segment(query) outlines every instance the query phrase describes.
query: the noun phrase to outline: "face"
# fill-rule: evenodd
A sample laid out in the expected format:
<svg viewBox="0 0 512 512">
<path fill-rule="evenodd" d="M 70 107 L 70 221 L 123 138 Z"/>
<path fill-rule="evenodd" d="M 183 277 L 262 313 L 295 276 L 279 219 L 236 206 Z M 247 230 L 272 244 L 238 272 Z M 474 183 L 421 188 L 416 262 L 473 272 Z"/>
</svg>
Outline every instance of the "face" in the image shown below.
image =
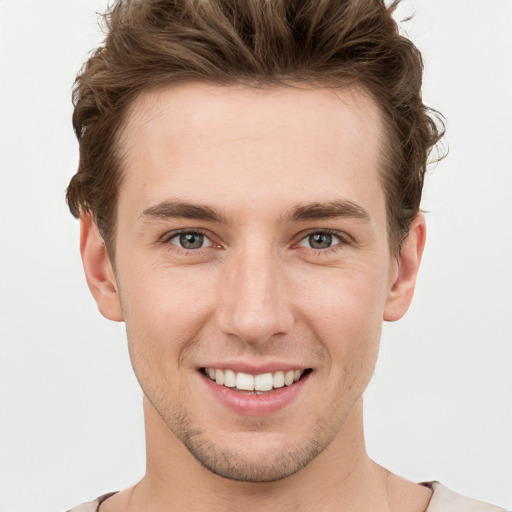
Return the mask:
<svg viewBox="0 0 512 512">
<path fill-rule="evenodd" d="M 224 477 L 248 481 L 273 481 L 300 471 L 340 435 L 374 370 L 383 318 L 392 314 L 400 268 L 388 246 L 384 194 L 379 177 L 380 156 L 383 134 L 377 107 L 369 97 L 357 91 L 307 90 L 292 88 L 254 89 L 191 84 L 141 96 L 132 108 L 122 140 L 125 175 L 119 194 L 114 288 L 127 328 L 130 353 L 135 372 L 154 416 L 163 421 L 174 440 L 183 444 L 203 466 Z M 103 306 L 105 316 L 116 316 Z"/>
</svg>

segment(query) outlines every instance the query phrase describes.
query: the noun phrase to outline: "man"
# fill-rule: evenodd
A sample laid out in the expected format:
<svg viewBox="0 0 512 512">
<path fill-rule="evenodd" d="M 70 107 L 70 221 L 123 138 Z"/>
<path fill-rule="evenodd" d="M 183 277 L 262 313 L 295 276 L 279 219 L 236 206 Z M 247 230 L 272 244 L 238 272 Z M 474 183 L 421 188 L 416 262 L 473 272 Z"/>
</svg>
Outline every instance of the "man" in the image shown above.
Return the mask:
<svg viewBox="0 0 512 512">
<path fill-rule="evenodd" d="M 425 220 L 419 208 L 428 153 L 443 132 L 420 98 L 422 59 L 412 43 L 398 34 L 391 12 L 381 1 L 229 0 L 147 1 L 117 2 L 108 15 L 109 34 L 78 77 L 75 92 L 74 127 L 80 143 L 80 165 L 68 188 L 68 204 L 81 223 L 81 250 L 87 282 L 104 317 L 126 323 L 131 361 L 144 394 L 147 452 L 147 473 L 136 486 L 74 509 L 80 511 L 310 510 L 407 511 L 493 511 L 502 509 L 460 497 L 437 483 L 414 484 L 391 473 L 369 459 L 364 444 L 361 398 L 375 367 L 382 322 L 401 319 L 411 302 L 425 240 Z"/>
</svg>

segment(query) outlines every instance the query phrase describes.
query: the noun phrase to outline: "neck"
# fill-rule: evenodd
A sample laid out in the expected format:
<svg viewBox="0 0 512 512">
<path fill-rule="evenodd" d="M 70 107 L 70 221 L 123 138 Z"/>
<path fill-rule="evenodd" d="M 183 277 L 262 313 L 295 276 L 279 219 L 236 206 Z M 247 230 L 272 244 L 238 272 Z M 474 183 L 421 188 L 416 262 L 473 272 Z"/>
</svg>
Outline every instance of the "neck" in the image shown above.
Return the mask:
<svg viewBox="0 0 512 512">
<path fill-rule="evenodd" d="M 164 512 L 186 510 L 191 512 L 208 510 L 215 511 L 242 510 L 250 512 L 265 508 L 266 512 L 277 512 L 319 510 L 387 511 L 392 510 L 390 493 L 389 474 L 369 459 L 365 449 L 362 418 L 362 402 L 358 401 L 343 427 L 330 445 L 309 464 L 293 475 L 275 482 L 240 482 L 223 478 L 204 468 L 172 434 L 149 402 L 145 399 L 145 411 L 147 446 L 147 473 L 132 492 L 128 509 Z"/>
</svg>

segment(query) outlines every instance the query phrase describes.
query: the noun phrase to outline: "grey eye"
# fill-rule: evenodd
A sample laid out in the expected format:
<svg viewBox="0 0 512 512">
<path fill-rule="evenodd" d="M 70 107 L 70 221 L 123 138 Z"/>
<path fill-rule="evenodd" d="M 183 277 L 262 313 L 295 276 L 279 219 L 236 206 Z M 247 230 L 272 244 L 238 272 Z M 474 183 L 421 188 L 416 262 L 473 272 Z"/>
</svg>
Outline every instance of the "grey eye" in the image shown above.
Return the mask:
<svg viewBox="0 0 512 512">
<path fill-rule="evenodd" d="M 193 233 L 188 233 L 180 235 L 179 240 L 182 247 L 186 249 L 197 249 L 202 247 L 204 238 L 203 234 Z"/>
<path fill-rule="evenodd" d="M 300 246 L 320 250 L 324 249 L 328 249 L 342 241 L 341 238 L 335 235 L 328 232 L 317 232 L 309 235 L 304 238 L 299 244 Z"/>
<path fill-rule="evenodd" d="M 308 240 L 310 246 L 315 249 L 324 249 L 328 248 L 332 246 L 333 238 L 331 234 L 325 233 L 317 233 L 315 234 L 309 235 Z"/>
<path fill-rule="evenodd" d="M 195 232 L 184 232 L 186 233 L 181 233 L 174 236 L 168 241 L 177 246 L 187 250 L 191 250 L 198 249 L 212 245 L 207 237 L 201 233 Z"/>
</svg>

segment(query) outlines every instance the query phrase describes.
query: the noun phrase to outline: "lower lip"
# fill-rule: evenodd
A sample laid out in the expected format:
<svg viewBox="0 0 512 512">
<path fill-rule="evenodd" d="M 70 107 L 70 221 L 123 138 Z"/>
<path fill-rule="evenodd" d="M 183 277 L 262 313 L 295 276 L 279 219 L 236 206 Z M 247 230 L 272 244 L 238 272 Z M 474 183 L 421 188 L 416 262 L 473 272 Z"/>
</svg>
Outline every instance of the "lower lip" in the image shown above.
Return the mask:
<svg viewBox="0 0 512 512">
<path fill-rule="evenodd" d="M 300 380 L 289 386 L 275 389 L 272 391 L 257 395 L 243 393 L 216 383 L 205 375 L 202 375 L 203 380 L 213 396 L 229 409 L 238 414 L 242 415 L 257 416 L 275 413 L 283 409 L 294 401 L 303 389 L 311 374 L 307 372 Z"/>
</svg>

